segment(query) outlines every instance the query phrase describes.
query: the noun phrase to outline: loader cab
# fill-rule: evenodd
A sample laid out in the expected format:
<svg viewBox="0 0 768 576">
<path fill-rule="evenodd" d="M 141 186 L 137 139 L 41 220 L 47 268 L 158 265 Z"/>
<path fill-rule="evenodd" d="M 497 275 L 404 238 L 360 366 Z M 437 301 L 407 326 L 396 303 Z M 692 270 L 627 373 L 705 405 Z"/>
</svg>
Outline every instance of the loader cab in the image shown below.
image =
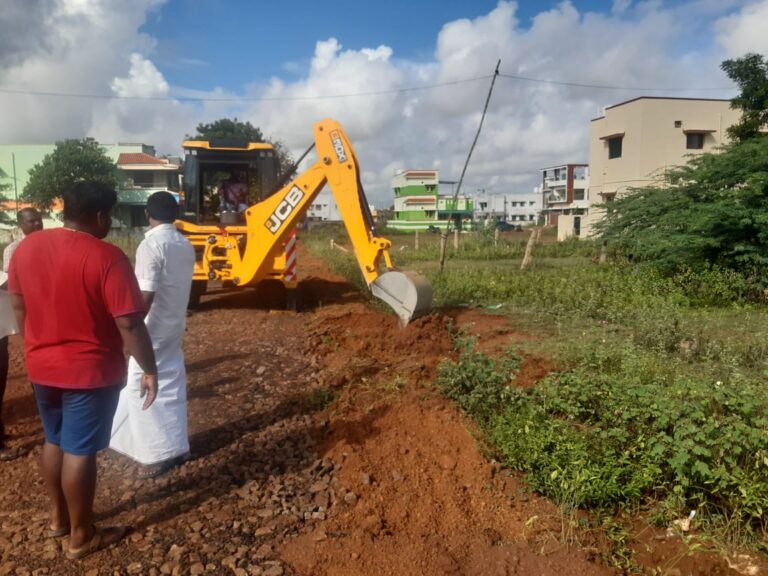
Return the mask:
<svg viewBox="0 0 768 576">
<path fill-rule="evenodd" d="M 184 142 L 183 199 L 180 203 L 180 219 L 196 224 L 217 223 L 221 220 L 222 211 L 220 189 L 225 182 L 235 180 L 247 184 L 248 204 L 255 204 L 275 193 L 278 180 L 279 162 L 273 146 L 268 143 L 257 143 L 231 139 L 189 140 Z"/>
</svg>

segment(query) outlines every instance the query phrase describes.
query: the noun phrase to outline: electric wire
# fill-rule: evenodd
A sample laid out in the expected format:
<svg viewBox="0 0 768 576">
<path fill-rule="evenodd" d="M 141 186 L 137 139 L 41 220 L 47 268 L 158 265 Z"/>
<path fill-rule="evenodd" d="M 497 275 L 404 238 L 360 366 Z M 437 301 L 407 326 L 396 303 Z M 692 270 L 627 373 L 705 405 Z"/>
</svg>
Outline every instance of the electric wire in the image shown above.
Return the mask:
<svg viewBox="0 0 768 576">
<path fill-rule="evenodd" d="M 524 76 L 500 73 L 499 76 L 504 78 L 530 82 L 572 87 L 577 87 L 594 89 L 636 91 L 661 92 L 687 92 L 710 91 L 718 91 L 733 90 L 735 87 L 678 87 L 670 88 L 648 87 L 613 86 L 609 85 L 591 84 L 543 79 Z"/>
<path fill-rule="evenodd" d="M 136 101 L 221 102 L 279 102 L 320 100 L 378 96 L 428 90 L 481 81 L 490 79 L 493 75 L 483 75 L 444 82 L 374 91 L 335 94 L 300 96 L 281 96 L 277 97 L 261 96 L 204 97 L 186 96 L 133 96 L 113 94 L 84 93 L 8 88 L 0 88 L 0 94 L 49 97 Z M 605 85 L 562 81 L 511 74 L 499 73 L 499 77 L 511 80 L 568 87 L 605 90 L 647 92 L 693 92 L 734 90 L 734 87 L 642 87 Z"/>
<path fill-rule="evenodd" d="M 179 96 L 132 96 L 86 93 L 70 93 L 46 91 L 13 89 L 0 88 L 0 93 L 38 96 L 63 97 L 120 100 L 177 101 L 206 102 L 228 102 L 293 101 L 330 99 L 373 96 L 402 93 L 438 88 L 488 79 L 492 75 L 486 75 L 475 77 L 425 85 L 375 91 L 339 94 L 304 96 L 260 97 L 201 97 Z"/>
</svg>

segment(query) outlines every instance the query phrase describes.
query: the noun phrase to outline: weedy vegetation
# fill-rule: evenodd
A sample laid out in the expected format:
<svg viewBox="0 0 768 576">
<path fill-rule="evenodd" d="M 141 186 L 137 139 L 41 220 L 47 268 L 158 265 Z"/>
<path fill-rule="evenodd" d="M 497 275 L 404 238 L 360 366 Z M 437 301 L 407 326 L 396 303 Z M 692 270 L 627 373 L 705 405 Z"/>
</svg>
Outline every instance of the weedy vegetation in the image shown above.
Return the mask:
<svg viewBox="0 0 768 576">
<path fill-rule="evenodd" d="M 589 241 L 566 243 L 547 249 L 537 244 L 533 268 L 520 272 L 519 259 L 526 236 L 500 247 L 481 234 L 462 239 L 461 249 L 455 252 L 449 240 L 447 269 L 441 274 L 432 259 L 437 241 L 413 248 L 413 235 L 393 235 L 393 255 L 399 265 L 424 272 L 433 284 L 437 306 L 473 306 L 498 308 L 494 313 L 507 314 L 514 325 L 539 337 L 494 359 L 478 351 L 472 338 L 459 329 L 455 336 L 456 356 L 441 363 L 436 386 L 477 421 L 484 437 L 507 467 L 524 472 L 530 485 L 559 504 L 565 513 L 587 508 L 604 517 L 620 510 L 645 511 L 651 520 L 663 526 L 696 510 L 696 524 L 723 546 L 761 546 L 766 534 L 765 514 L 768 497 L 768 320 L 754 279 L 736 270 L 709 265 L 694 269 L 681 266 L 672 274 L 652 266 L 616 260 L 598 266 L 599 244 Z M 350 254 L 330 248 L 329 235 L 344 244 L 343 232 L 328 230 L 310 233 L 305 240 L 310 249 L 324 257 L 336 271 L 352 279 L 361 276 Z M 534 387 L 524 389 L 513 386 L 522 352 L 547 357 L 561 368 Z M 482 250 L 487 249 L 483 257 L 464 257 Z"/>
</svg>

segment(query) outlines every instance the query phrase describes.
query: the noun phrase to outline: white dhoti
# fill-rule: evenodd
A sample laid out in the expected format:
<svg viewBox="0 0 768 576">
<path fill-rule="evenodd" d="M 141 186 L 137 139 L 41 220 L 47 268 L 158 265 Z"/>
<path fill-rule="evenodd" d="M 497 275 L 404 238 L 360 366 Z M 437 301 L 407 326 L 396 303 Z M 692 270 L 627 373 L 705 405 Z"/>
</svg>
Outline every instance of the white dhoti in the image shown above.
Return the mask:
<svg viewBox="0 0 768 576">
<path fill-rule="evenodd" d="M 133 358 L 129 362 L 126 388 L 122 389 L 113 423 L 110 447 L 144 465 L 157 464 L 189 453 L 186 378 L 183 353 L 181 346 L 186 324 L 186 312 L 195 261 L 195 252 L 191 245 L 171 222 L 152 226 L 138 247 L 136 254 L 136 276 L 141 291 L 154 294 L 145 321 L 153 346 L 158 374 L 158 394 L 153 404 L 146 410 L 142 410 L 144 399 L 140 397 L 140 385 L 143 372 Z"/>
<path fill-rule="evenodd" d="M 126 386 L 121 392 L 113 423 L 110 448 L 129 457 L 139 463 L 145 465 L 150 465 L 188 454 L 190 450 L 188 441 L 186 376 L 182 349 L 180 340 L 175 345 L 165 346 L 154 350 L 158 372 L 158 394 L 152 406 L 146 410 L 141 410 L 145 399 L 140 397 L 140 384 L 143 372 L 132 357 L 129 362 Z"/>
</svg>

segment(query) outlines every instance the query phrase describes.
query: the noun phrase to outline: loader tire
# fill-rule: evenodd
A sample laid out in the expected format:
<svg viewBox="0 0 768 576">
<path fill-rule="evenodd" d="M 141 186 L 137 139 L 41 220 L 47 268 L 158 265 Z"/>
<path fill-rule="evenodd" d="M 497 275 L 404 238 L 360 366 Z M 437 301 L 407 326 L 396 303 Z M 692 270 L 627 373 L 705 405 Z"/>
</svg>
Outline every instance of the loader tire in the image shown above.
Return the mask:
<svg viewBox="0 0 768 576">
<path fill-rule="evenodd" d="M 299 299 L 298 288 L 286 288 L 285 293 L 285 306 L 286 310 L 293 312 L 297 312 L 299 307 Z"/>
<path fill-rule="evenodd" d="M 199 307 L 200 301 L 201 296 L 205 294 L 207 289 L 207 280 L 193 280 L 191 286 L 188 304 L 188 309 L 193 310 Z"/>
</svg>

